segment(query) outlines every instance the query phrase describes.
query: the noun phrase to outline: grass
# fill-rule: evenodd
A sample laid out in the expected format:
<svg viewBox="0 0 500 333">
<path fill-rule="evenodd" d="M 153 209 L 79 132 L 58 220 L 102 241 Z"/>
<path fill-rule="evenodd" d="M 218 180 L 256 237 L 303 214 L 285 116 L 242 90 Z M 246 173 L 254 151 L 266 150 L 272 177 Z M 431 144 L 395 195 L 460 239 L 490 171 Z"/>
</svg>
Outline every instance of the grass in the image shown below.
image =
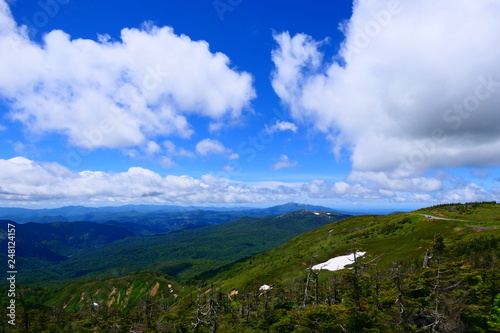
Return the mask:
<svg viewBox="0 0 500 333">
<path fill-rule="evenodd" d="M 430 208 L 409 213 L 401 213 L 383 216 L 359 216 L 345 219 L 301 235 L 281 246 L 253 257 L 245 262 L 237 264 L 228 271 L 220 274 L 216 279 L 220 280 L 224 289 L 235 289 L 262 282 L 269 284 L 274 281 L 289 281 L 305 277 L 307 265 L 325 261 L 334 257 L 351 253 L 356 249 L 367 252 L 366 261 L 377 258 L 378 267 L 387 267 L 396 261 L 413 263 L 419 266 L 427 249 L 432 247 L 436 235 L 443 235 L 446 247 L 452 247 L 462 242 L 479 237 L 494 235 L 500 238 L 500 204 L 486 203 L 461 207 L 456 205 Z M 481 220 L 481 224 L 460 221 L 429 219 L 420 214 L 440 213 L 448 218 L 463 219 L 467 218 Z M 472 224 L 491 227 L 491 230 L 479 230 L 464 226 Z"/>
<path fill-rule="evenodd" d="M 88 282 L 73 283 L 63 288 L 59 289 L 46 305 L 51 306 L 63 306 L 64 310 L 70 312 L 80 308 L 87 307 L 92 308 L 94 303 L 101 307 L 109 309 L 116 307 L 123 309 L 129 309 L 135 307 L 140 302 L 148 297 L 158 297 L 164 300 L 174 302 L 176 297 L 183 292 L 183 287 L 176 282 L 163 275 L 149 272 L 142 272 L 115 279 L 99 280 Z"/>
<path fill-rule="evenodd" d="M 433 206 L 415 211 L 415 213 L 426 214 L 441 217 L 454 219 L 471 221 L 477 223 L 477 225 L 486 226 L 498 226 L 500 223 L 500 215 L 498 212 L 500 209 L 500 204 L 493 202 L 477 202 L 479 203 L 456 204 L 448 204 Z M 462 222 L 465 224 L 470 224 L 470 222 Z"/>
</svg>

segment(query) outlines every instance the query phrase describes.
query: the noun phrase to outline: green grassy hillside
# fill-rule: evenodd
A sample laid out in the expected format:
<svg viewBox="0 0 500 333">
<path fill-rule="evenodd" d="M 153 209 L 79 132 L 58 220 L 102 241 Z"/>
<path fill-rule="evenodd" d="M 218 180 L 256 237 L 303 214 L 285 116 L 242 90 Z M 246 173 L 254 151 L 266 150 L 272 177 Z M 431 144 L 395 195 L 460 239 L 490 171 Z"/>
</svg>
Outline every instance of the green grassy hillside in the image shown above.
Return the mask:
<svg viewBox="0 0 500 333">
<path fill-rule="evenodd" d="M 296 237 L 287 243 L 269 251 L 257 255 L 247 261 L 235 265 L 228 271 L 216 278 L 224 280 L 223 287 L 228 289 L 241 288 L 249 284 L 260 283 L 270 284 L 276 281 L 290 281 L 304 276 L 307 264 L 324 262 L 331 258 L 352 253 L 354 249 L 367 252 L 363 260 L 367 261 L 375 259 L 380 268 L 388 267 L 396 261 L 421 265 L 427 249 L 431 248 L 436 235 L 443 235 L 446 247 L 460 249 L 477 239 L 492 237 L 500 238 L 500 205 L 495 203 L 482 203 L 484 204 L 448 205 L 428 208 L 409 213 L 403 213 L 381 216 L 360 216 L 347 218 L 336 223 L 324 226 Z M 424 216 L 431 213 L 439 216 L 452 218 L 457 220 L 445 220 L 429 218 Z M 449 212 L 450 207 L 455 207 L 452 212 Z"/>
<path fill-rule="evenodd" d="M 498 225 L 500 221 L 499 206 L 496 202 L 485 202 L 481 203 L 453 204 L 444 204 L 421 209 L 414 212 L 416 213 L 425 214 L 439 218 L 447 218 L 459 220 L 465 224 L 470 221 L 475 225 L 484 226 L 492 225 L 493 226 Z"/>
<path fill-rule="evenodd" d="M 120 278 L 101 280 L 97 280 L 88 282 L 74 283 L 60 289 L 45 305 L 52 306 L 61 307 L 66 311 L 70 312 L 79 309 L 88 308 L 111 310 L 117 308 L 121 310 L 126 309 L 132 309 L 137 306 L 140 302 L 152 298 L 157 298 L 162 302 L 173 303 L 183 292 L 184 288 L 176 282 L 163 275 L 149 272 L 142 272 Z"/>
<path fill-rule="evenodd" d="M 31 332 L 36 333 L 75 332 L 129 332 L 134 328 L 140 329 L 171 308 L 177 303 L 177 299 L 185 296 L 184 287 L 164 275 L 150 272 L 142 272 L 115 279 L 99 280 L 83 283 L 73 283 L 64 287 L 55 289 L 45 289 L 34 287 L 19 289 L 17 299 L 17 326 L 0 326 L 3 332 Z M 3 297 L 0 301 L 2 309 L 0 313 L 5 317 L 8 303 Z"/>
</svg>

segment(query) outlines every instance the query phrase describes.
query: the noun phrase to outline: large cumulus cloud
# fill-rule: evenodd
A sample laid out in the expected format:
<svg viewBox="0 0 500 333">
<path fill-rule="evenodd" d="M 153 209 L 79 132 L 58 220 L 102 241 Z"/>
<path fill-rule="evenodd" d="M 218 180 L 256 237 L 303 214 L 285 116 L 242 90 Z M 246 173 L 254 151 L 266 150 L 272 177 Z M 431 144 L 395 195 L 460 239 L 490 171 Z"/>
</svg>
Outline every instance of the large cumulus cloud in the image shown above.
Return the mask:
<svg viewBox="0 0 500 333">
<path fill-rule="evenodd" d="M 250 73 L 236 71 L 231 67 L 229 58 L 224 54 L 211 52 L 206 41 L 192 41 L 188 36 L 175 34 L 172 28 L 146 24 L 140 29 L 123 29 L 119 40 L 113 40 L 106 36 L 99 36 L 98 40 L 74 39 L 63 31 L 56 30 L 46 34 L 40 44 L 34 43 L 29 37 L 26 27 L 17 25 L 5 0 L 0 0 L 0 97 L 10 103 L 11 118 L 22 122 L 29 131 L 36 133 L 48 131 L 66 135 L 72 144 L 84 148 L 139 146 L 158 136 L 171 136 L 190 137 L 194 131 L 189 122 L 189 115 L 203 116 L 210 121 L 210 127 L 220 128 L 222 124 L 237 121 L 255 94 Z"/>
<path fill-rule="evenodd" d="M 500 38 L 500 2 L 487 0 L 444 0 L 440 1 L 422 0 L 387 1 L 383 0 L 355 0 L 352 18 L 340 27 L 345 32 L 345 40 L 334 59 L 325 59 L 321 49 L 330 45 L 304 34 L 291 35 L 286 32 L 274 35 L 278 45 L 272 55 L 275 66 L 272 82 L 276 92 L 296 120 L 310 123 L 330 139 L 336 153 L 347 151 L 350 155 L 356 179 L 364 172 L 366 178 L 381 180 L 380 172 L 386 173 L 386 177 L 397 179 L 401 177 L 419 177 L 429 169 L 474 166 L 500 166 L 500 49 L 497 45 Z M 437 188 L 436 184 L 427 184 L 429 188 Z"/>
</svg>

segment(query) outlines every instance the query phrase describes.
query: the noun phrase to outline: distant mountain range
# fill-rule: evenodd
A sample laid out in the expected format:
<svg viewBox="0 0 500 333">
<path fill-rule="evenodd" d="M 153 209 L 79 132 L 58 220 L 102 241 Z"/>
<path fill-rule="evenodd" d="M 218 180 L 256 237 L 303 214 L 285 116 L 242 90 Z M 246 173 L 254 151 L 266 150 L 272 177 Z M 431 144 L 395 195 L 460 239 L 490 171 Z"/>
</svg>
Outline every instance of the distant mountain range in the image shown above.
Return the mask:
<svg viewBox="0 0 500 333">
<path fill-rule="evenodd" d="M 313 211 L 321 211 L 338 212 L 333 209 L 325 207 L 294 203 L 290 203 L 266 208 L 230 208 L 196 207 L 149 205 L 129 205 L 114 207 L 95 207 L 71 206 L 49 209 L 0 208 L 0 220 L 10 220 L 19 223 L 27 223 L 31 222 L 40 223 L 67 222 L 75 222 L 79 221 L 116 224 L 117 223 L 131 223 L 141 225 L 145 227 L 138 231 L 140 235 L 158 234 L 181 228 L 193 228 L 230 221 L 242 217 L 260 217 L 278 215 L 302 209 Z M 345 212 L 341 213 L 345 215 L 352 215 Z"/>
<path fill-rule="evenodd" d="M 190 224 L 167 233 L 155 235 L 147 226 L 132 223 L 114 222 L 103 223 L 87 222 L 59 222 L 44 224 L 33 223 L 17 224 L 17 258 L 24 274 L 19 279 L 24 283 L 35 283 L 92 276 L 113 277 L 119 272 L 132 272 L 146 269 L 167 274 L 176 278 L 187 279 L 210 275 L 214 271 L 237 260 L 271 249 L 298 235 L 349 216 L 334 212 L 324 211 L 324 207 L 291 204 L 272 208 L 274 216 L 258 217 L 245 216 L 223 223 L 202 226 Z M 0 222 L 0 249 L 7 249 L 7 223 L 13 223 L 5 220 Z M 285 211 L 299 207 L 323 209 L 315 212 L 304 209 L 292 212 Z M 260 209 L 247 215 L 265 214 Z"/>
</svg>

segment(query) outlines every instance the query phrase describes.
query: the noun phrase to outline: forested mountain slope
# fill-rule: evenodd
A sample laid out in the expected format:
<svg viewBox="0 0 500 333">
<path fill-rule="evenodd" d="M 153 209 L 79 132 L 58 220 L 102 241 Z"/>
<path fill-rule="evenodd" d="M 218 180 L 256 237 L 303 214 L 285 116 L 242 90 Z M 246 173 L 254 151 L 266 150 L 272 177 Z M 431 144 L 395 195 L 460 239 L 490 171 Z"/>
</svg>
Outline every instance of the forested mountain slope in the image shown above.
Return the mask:
<svg viewBox="0 0 500 333">
<path fill-rule="evenodd" d="M 22 258 L 22 252 L 18 258 L 20 267 L 23 267 L 23 273 L 20 277 L 20 282 L 30 284 L 68 279 L 85 278 L 84 279 L 117 277 L 140 270 L 149 270 L 164 273 L 183 280 L 198 278 L 235 261 L 270 249 L 282 244 L 300 234 L 344 218 L 346 215 L 330 212 L 314 212 L 302 210 L 275 216 L 259 218 L 244 217 L 229 222 L 192 229 L 177 230 L 165 234 L 146 237 L 123 237 L 113 242 L 93 247 L 87 247 L 85 251 L 75 251 L 74 244 L 67 243 L 67 248 L 59 248 L 62 242 L 54 240 L 49 245 L 44 239 L 39 239 L 39 243 L 30 243 L 32 247 L 45 248 L 54 244 L 59 246 L 49 247 L 52 256 L 38 257 L 28 256 Z M 35 225 L 36 228 L 54 230 L 55 226 Z M 19 233 L 18 240 L 26 244 L 25 235 Z M 89 224 L 96 228 L 106 228 L 102 224 Z M 73 223 L 55 225 L 70 228 Z M 91 239 L 98 240 L 98 235 L 94 234 Z M 113 230 L 126 230 L 106 226 Z M 56 254 L 60 256 L 51 261 Z M 82 231 L 83 235 L 90 231 Z M 111 236 L 119 237 L 118 233 Z M 70 251 L 72 256 L 67 256 Z"/>
<path fill-rule="evenodd" d="M 474 203 L 465 205 L 443 205 L 413 212 L 379 216 L 350 217 L 299 235 L 282 245 L 239 262 L 205 281 L 194 281 L 190 284 L 178 284 L 168 277 L 157 273 L 139 273 L 124 278 L 76 283 L 56 289 L 22 288 L 25 306 L 20 311 L 18 332 L 23 332 L 28 322 L 28 332 L 82 332 L 251 332 L 500 332 L 500 221 L 500 205 L 493 203 Z M 346 268 L 333 271 L 312 268 L 332 258 L 353 253 L 357 254 Z M 129 289 L 135 291 L 136 302 L 122 302 Z M 93 297 L 80 297 L 84 293 Z"/>
</svg>

